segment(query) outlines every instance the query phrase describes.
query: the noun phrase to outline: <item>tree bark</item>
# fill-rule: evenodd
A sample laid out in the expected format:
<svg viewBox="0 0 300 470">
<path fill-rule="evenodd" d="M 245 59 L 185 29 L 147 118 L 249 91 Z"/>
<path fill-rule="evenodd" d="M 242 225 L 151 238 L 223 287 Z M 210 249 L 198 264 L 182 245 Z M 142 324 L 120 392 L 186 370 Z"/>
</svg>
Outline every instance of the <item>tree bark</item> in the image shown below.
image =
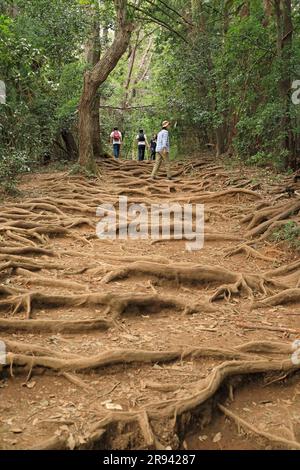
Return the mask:
<svg viewBox="0 0 300 470">
<path fill-rule="evenodd" d="M 99 62 L 101 53 L 100 34 L 100 27 L 98 15 L 96 10 L 93 16 L 93 24 L 92 33 L 86 47 L 86 57 L 88 65 L 92 68 Z M 101 139 L 100 128 L 100 97 L 98 91 L 92 103 L 92 130 L 93 148 L 93 152 L 94 156 L 101 156 L 103 153 L 103 148 Z"/>
<path fill-rule="evenodd" d="M 133 29 L 133 23 L 128 19 L 127 12 L 127 0 L 114 0 L 117 17 L 115 38 L 112 44 L 100 59 L 94 66 L 92 70 L 85 71 L 83 90 L 79 106 L 79 164 L 87 169 L 91 170 L 95 170 L 95 156 L 97 151 L 94 140 L 96 131 L 95 128 L 95 103 L 100 85 L 104 83 L 123 55 L 128 47 Z"/>
<path fill-rule="evenodd" d="M 218 157 L 225 153 L 226 149 L 226 140 L 225 136 L 226 134 L 226 130 L 224 125 L 222 125 L 215 130 L 216 142 L 216 156 Z"/>
</svg>

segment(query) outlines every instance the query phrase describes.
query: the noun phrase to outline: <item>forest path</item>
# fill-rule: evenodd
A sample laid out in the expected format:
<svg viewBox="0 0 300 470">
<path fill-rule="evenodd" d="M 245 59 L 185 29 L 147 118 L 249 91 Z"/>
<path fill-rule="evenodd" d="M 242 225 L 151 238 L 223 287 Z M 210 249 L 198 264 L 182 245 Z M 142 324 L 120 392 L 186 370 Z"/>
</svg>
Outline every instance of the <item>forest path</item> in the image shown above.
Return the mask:
<svg viewBox="0 0 300 470">
<path fill-rule="evenodd" d="M 7 345 L 7 362 L 1 369 L 0 449 L 102 448 L 109 449 L 167 448 L 212 449 L 300 448 L 300 402 L 299 365 L 292 361 L 293 343 L 300 335 L 300 257 L 282 244 L 269 241 L 270 232 L 292 220 L 299 224 L 300 199 L 281 195 L 278 199 L 278 184 L 271 174 L 257 170 L 226 166 L 208 154 L 173 164 L 174 181 L 167 181 L 162 172 L 157 182 L 150 181 L 151 163 L 106 161 L 102 166 L 102 178 L 93 180 L 64 173 L 36 175 L 24 178 L 21 187 L 23 197 L 1 205 L 0 272 L 0 320 L 1 340 Z M 202 250 L 190 252 L 186 248 L 186 240 L 99 240 L 95 233 L 97 207 L 102 203 L 118 204 L 120 195 L 128 196 L 128 203 L 143 203 L 148 209 L 152 203 L 203 203 L 205 207 L 205 243 Z M 242 418 L 256 429 L 246 436 L 238 433 L 235 422 Z M 224 414 L 234 412 L 229 423 Z M 272 436 L 259 436 L 265 432 Z"/>
</svg>

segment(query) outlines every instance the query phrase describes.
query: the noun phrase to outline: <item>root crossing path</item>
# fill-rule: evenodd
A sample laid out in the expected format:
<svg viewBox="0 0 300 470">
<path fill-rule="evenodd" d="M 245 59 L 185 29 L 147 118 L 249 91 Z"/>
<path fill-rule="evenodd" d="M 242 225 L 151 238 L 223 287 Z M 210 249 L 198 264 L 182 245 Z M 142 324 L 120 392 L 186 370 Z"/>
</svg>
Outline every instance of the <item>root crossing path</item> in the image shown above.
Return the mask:
<svg viewBox="0 0 300 470">
<path fill-rule="evenodd" d="M 6 449 L 279 449 L 300 449 L 300 353 L 296 340 L 300 338 L 300 255 L 281 242 L 273 242 L 272 233 L 287 223 L 299 224 L 300 201 L 298 196 L 274 196 L 279 191 L 270 175 L 241 167 L 230 168 L 210 155 L 205 154 L 173 164 L 174 180 L 168 181 L 162 172 L 156 181 L 150 181 L 151 163 L 104 161 L 99 178 L 91 179 L 66 173 L 40 174 L 24 178 L 20 186 L 22 197 L 2 203 L 0 210 L 0 344 L 6 348 L 5 363 L 0 366 L 0 449 Z M 161 238 L 102 240 L 96 236 L 97 206 L 113 203 L 118 211 L 119 196 L 127 196 L 129 205 L 143 203 L 145 208 L 161 203 L 205 204 L 205 246 L 199 251 L 187 251 L 186 245 L 191 233 L 179 241 L 174 234 L 178 220 L 171 223 L 171 235 L 168 240 L 162 232 L 161 221 L 156 228 Z M 124 222 L 118 221 L 117 232 L 124 228 Z"/>
</svg>

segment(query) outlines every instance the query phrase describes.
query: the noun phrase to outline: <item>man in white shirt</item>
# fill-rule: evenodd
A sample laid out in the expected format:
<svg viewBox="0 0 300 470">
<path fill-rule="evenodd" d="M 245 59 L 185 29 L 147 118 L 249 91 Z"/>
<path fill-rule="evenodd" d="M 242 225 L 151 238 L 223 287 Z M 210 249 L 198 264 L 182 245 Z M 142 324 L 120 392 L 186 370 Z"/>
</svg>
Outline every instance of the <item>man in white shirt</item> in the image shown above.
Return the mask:
<svg viewBox="0 0 300 470">
<path fill-rule="evenodd" d="M 168 130 L 170 126 L 170 122 L 165 120 L 162 124 L 162 130 L 158 133 L 157 140 L 156 152 L 157 158 L 152 172 L 151 179 L 155 179 L 158 172 L 163 161 L 165 162 L 167 172 L 167 176 L 170 181 L 172 179 L 170 169 L 170 164 L 169 155 L 170 149 L 169 132 Z"/>
<path fill-rule="evenodd" d="M 143 129 L 141 129 L 136 137 L 136 138 L 138 145 L 138 161 L 144 161 L 145 157 L 145 154 L 146 144 L 149 149 L 149 146 L 146 134 L 144 133 Z"/>
<path fill-rule="evenodd" d="M 122 135 L 120 131 L 119 131 L 117 127 L 116 126 L 110 136 L 110 140 L 113 146 L 114 157 L 117 159 L 119 158 L 120 154 L 120 150 L 122 142 Z"/>
</svg>

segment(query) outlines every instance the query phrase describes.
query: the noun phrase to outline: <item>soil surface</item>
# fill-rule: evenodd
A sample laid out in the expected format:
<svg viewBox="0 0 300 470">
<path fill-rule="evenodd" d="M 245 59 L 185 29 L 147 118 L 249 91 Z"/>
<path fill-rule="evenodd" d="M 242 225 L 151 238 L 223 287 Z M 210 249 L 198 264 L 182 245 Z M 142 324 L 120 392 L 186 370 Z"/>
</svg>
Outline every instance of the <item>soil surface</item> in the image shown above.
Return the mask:
<svg viewBox="0 0 300 470">
<path fill-rule="evenodd" d="M 231 166 L 204 154 L 173 165 L 174 180 L 168 181 L 162 171 L 157 180 L 150 181 L 152 163 L 107 161 L 99 166 L 101 174 L 96 180 L 60 172 L 25 176 L 20 185 L 21 197 L 2 203 L 0 210 L 0 338 L 6 345 L 6 363 L 0 370 L 0 449 L 6 449 L 154 449 L 300 449 L 300 365 L 295 358 L 293 343 L 300 338 L 300 266 L 299 251 L 271 236 L 288 222 L 299 223 L 300 198 L 294 195 L 290 198 L 281 189 L 290 177 L 277 178 L 271 172 Z M 205 204 L 205 238 L 203 250 L 187 251 L 187 240 L 166 239 L 100 240 L 96 234 L 96 208 L 103 203 L 112 204 L 118 209 L 119 196 L 128 196 L 128 203 L 144 203 L 147 210 L 154 203 Z"/>
</svg>

